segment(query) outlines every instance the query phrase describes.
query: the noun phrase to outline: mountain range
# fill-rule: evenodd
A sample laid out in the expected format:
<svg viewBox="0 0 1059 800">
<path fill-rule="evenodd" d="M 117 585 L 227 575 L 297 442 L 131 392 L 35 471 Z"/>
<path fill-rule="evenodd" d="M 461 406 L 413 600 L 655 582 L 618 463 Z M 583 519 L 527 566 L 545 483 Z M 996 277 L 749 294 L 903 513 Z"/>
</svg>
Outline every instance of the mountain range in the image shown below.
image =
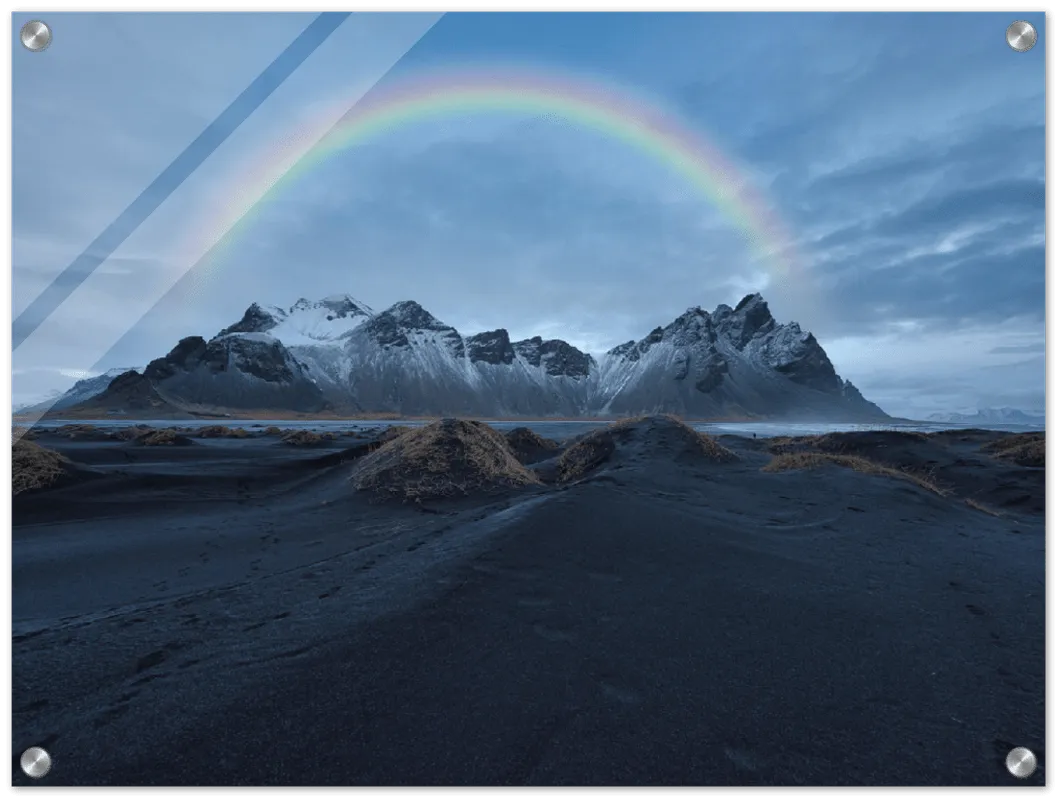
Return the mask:
<svg viewBox="0 0 1059 800">
<path fill-rule="evenodd" d="M 315 302 L 302 299 L 287 309 L 253 303 L 239 320 L 211 337 L 188 336 L 144 368 L 79 382 L 54 407 L 123 413 L 132 407 L 186 409 L 273 410 L 313 413 L 543 417 L 623 416 L 644 413 L 675 413 L 686 417 L 877 421 L 890 418 L 848 382 L 841 379 L 818 341 L 796 323 L 778 324 L 761 294 L 748 294 L 734 308 L 720 304 L 712 313 L 694 306 L 666 325 L 594 357 L 559 339 L 531 338 L 513 341 L 505 328 L 465 336 L 413 301 L 402 301 L 378 313 L 348 295 L 334 295 Z"/>
<path fill-rule="evenodd" d="M 935 413 L 928 416 L 929 421 L 949 423 L 972 424 L 1001 424 L 1038 425 L 1043 428 L 1045 424 L 1045 415 L 1031 414 L 1015 408 L 1004 407 L 996 408 L 979 409 L 974 413 L 961 413 L 957 412 Z"/>
</svg>

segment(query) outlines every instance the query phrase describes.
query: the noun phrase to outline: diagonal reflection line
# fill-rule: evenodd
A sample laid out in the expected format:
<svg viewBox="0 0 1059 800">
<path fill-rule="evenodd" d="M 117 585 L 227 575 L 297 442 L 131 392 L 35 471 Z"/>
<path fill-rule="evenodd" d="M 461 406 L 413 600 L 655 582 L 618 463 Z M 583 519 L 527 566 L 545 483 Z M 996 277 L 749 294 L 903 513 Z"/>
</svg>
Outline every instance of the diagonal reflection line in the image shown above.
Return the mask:
<svg viewBox="0 0 1059 800">
<path fill-rule="evenodd" d="M 375 30 L 373 36 L 383 39 L 382 52 L 370 54 L 358 69 L 367 79 L 357 92 L 357 99 L 340 112 L 337 104 L 332 109 L 338 116 L 330 116 L 330 124 L 315 130 L 304 148 L 299 147 L 300 153 L 285 169 L 290 169 L 324 140 L 335 126 L 355 111 L 360 100 L 387 75 L 390 71 L 445 14 L 417 13 L 403 15 L 412 22 L 399 26 L 397 37 L 392 42 Z M 127 305 L 136 318 L 126 329 L 122 335 L 126 334 L 160 305 L 169 293 L 177 289 L 186 281 L 193 280 L 196 273 L 231 234 L 249 209 L 245 209 L 239 216 L 227 224 L 216 240 L 205 249 L 159 297 L 147 298 L 147 305 L 140 310 L 140 302 L 145 298 L 138 298 Z M 95 356 L 79 366 L 95 365 L 96 372 L 105 361 L 118 340 L 109 342 L 88 340 L 84 343 Z M 57 398 L 38 406 L 38 410 L 21 418 L 19 425 L 33 426 L 50 410 Z M 39 335 L 29 338 L 29 347 L 20 352 L 32 351 L 34 342 L 39 340 Z M 16 442 L 27 428 L 21 428 L 15 434 Z M 48 326 L 55 326 L 55 316 L 48 320 Z M 358 30 L 361 35 L 371 30 L 370 25 L 367 30 Z M 102 335 L 109 341 L 109 334 Z M 366 20 L 365 15 L 357 20 Z"/>
<path fill-rule="evenodd" d="M 32 301 L 12 323 L 12 351 L 16 350 L 88 277 L 103 262 L 302 64 L 349 16 L 350 12 L 325 12 L 318 15 L 305 29 L 237 98 L 182 152 L 155 179 L 107 228 Z"/>
</svg>

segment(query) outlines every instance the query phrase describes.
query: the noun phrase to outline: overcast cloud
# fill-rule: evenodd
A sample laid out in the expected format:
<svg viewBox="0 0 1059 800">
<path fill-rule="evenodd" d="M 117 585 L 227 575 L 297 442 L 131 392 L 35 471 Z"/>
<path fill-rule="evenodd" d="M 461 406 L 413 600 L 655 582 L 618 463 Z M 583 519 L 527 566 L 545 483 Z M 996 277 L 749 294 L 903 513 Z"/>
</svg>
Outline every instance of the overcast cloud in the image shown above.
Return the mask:
<svg viewBox="0 0 1059 800">
<path fill-rule="evenodd" d="M 727 218 L 663 164 L 596 131 L 522 114 L 493 114 L 420 121 L 332 157 L 265 204 L 224 249 L 167 293 L 142 320 L 128 319 L 121 309 L 183 273 L 211 218 L 245 182 L 246 170 L 293 127 L 351 92 L 364 52 L 386 38 L 416 40 L 407 16 L 352 17 L 65 305 L 33 344 L 15 353 L 15 404 L 64 388 L 85 371 L 146 363 L 189 334 L 212 335 L 235 320 L 252 301 L 289 306 L 299 298 L 348 293 L 377 309 L 411 298 L 465 334 L 505 326 L 515 336 L 550 335 L 595 352 L 638 337 L 694 305 L 734 304 L 747 291 L 761 290 L 781 322 L 794 319 L 817 334 L 839 371 L 891 414 L 909 415 L 1007 405 L 1044 413 L 1044 18 L 1031 15 L 1041 37 L 1035 50 L 1017 55 L 1004 42 L 1008 15 L 972 13 L 925 20 L 923 15 L 514 15 L 447 14 L 398 62 L 390 79 L 427 74 L 434 67 L 510 65 L 605 78 L 664 107 L 741 165 L 797 240 L 803 263 L 782 281 L 750 252 Z M 55 15 L 55 43 L 44 54 L 14 53 L 14 312 L 23 309 L 311 19 L 311 15 L 233 15 L 223 44 L 194 16 L 91 15 Z M 101 360 L 83 342 L 117 341 Z M 107 43 L 130 43 L 121 68 Z M 729 35 L 750 26 L 753 37 Z"/>
</svg>

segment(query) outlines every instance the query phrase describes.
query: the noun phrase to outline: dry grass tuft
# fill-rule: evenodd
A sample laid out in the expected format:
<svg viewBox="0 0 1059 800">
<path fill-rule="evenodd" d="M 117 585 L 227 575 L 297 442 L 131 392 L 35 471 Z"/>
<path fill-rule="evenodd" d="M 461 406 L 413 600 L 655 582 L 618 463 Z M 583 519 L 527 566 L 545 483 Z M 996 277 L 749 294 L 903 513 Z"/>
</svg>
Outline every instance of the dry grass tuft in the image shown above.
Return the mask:
<svg viewBox="0 0 1059 800">
<path fill-rule="evenodd" d="M 109 436 L 113 439 L 123 441 L 131 441 L 139 438 L 155 430 L 155 429 L 145 425 L 137 425 L 113 430 Z"/>
<path fill-rule="evenodd" d="M 276 426 L 268 426 L 263 432 L 265 435 L 280 436 L 284 434 L 284 430 Z"/>
<path fill-rule="evenodd" d="M 248 431 L 241 427 L 233 428 L 226 426 L 212 425 L 198 428 L 195 434 L 201 438 L 246 438 L 250 435 Z"/>
<path fill-rule="evenodd" d="M 16 442 L 22 439 L 32 440 L 38 435 L 39 429 L 33 427 L 19 426 L 12 426 L 12 443 Z"/>
<path fill-rule="evenodd" d="M 138 436 L 134 441 L 139 444 L 146 446 L 162 446 L 185 445 L 193 443 L 188 437 L 182 435 L 175 429 L 163 429 L 151 430 Z"/>
<path fill-rule="evenodd" d="M 309 430 L 302 429 L 287 431 L 282 437 L 282 442 L 289 445 L 298 446 L 309 446 L 332 440 L 335 438 L 333 434 L 327 433 L 319 433 Z"/>
<path fill-rule="evenodd" d="M 865 457 L 815 452 L 782 453 L 773 457 L 769 464 L 761 469 L 765 472 L 776 472 L 815 469 L 830 465 L 836 465 L 848 468 L 861 473 L 889 477 L 908 481 L 939 496 L 947 496 L 948 492 L 929 477 L 905 470 L 897 469 L 872 461 Z"/>
<path fill-rule="evenodd" d="M 527 427 L 522 426 L 514 428 L 506 433 L 505 437 L 509 445 L 519 458 L 532 457 L 557 450 L 561 447 L 556 441 L 541 436 Z"/>
<path fill-rule="evenodd" d="M 46 488 L 53 485 L 69 472 L 69 460 L 57 452 L 42 447 L 25 439 L 20 439 L 12 446 L 12 480 L 13 494 L 17 495 L 26 491 Z"/>
<path fill-rule="evenodd" d="M 356 490 L 371 492 L 381 497 L 419 503 L 425 500 L 467 495 L 475 491 L 485 491 L 538 484 L 540 480 L 516 459 L 503 436 L 493 428 L 481 422 L 455 419 L 443 419 L 423 427 L 400 432 L 372 453 L 357 462 L 350 479 Z"/>
<path fill-rule="evenodd" d="M 696 431 L 674 415 L 664 414 L 624 418 L 582 437 L 564 451 L 558 462 L 558 475 L 561 481 L 580 480 L 611 457 L 619 443 L 629 442 L 637 438 L 673 457 L 685 455 L 690 452 L 693 456 L 719 463 L 728 463 L 739 460 L 738 456 L 711 436 Z"/>
<path fill-rule="evenodd" d="M 876 432 L 833 432 L 824 434 L 797 436 L 780 436 L 769 438 L 767 447 L 768 451 L 774 454 L 794 453 L 813 451 L 837 454 L 852 453 L 860 445 L 862 446 L 872 433 L 884 434 L 889 441 L 924 442 L 931 442 L 931 435 L 910 431 L 898 431 L 888 430 Z M 881 438 L 877 443 L 882 444 Z"/>
<path fill-rule="evenodd" d="M 65 424 L 53 430 L 56 435 L 63 436 L 73 440 L 83 439 L 100 438 L 106 435 L 101 428 L 94 425 L 86 424 Z"/>
<path fill-rule="evenodd" d="M 1041 432 L 1018 434 L 1004 437 L 983 446 L 981 450 L 999 459 L 1012 462 L 1022 466 L 1035 467 L 1044 467 L 1046 459 L 1045 434 Z"/>
<path fill-rule="evenodd" d="M 581 479 L 609 459 L 616 449 L 614 426 L 596 430 L 583 437 L 565 450 L 558 460 L 558 476 L 561 481 L 567 482 Z"/>
<path fill-rule="evenodd" d="M 721 463 L 726 463 L 739 460 L 739 457 L 732 451 L 725 447 L 715 438 L 704 433 L 698 432 L 688 428 L 691 434 L 695 436 L 697 440 L 696 444 L 705 456 L 713 461 Z"/>
<path fill-rule="evenodd" d="M 697 431 L 673 414 L 657 414 L 621 419 L 612 426 L 618 431 L 631 431 L 639 428 L 653 431 L 668 446 L 666 435 L 672 433 L 680 444 L 689 446 L 694 454 L 705 456 L 710 460 L 720 463 L 727 463 L 740 460 L 735 453 L 722 445 L 717 439 L 707 434 Z"/>
<path fill-rule="evenodd" d="M 376 437 L 374 441 L 381 444 L 387 443 L 415 429 L 411 426 L 399 425 L 390 425 Z"/>
</svg>

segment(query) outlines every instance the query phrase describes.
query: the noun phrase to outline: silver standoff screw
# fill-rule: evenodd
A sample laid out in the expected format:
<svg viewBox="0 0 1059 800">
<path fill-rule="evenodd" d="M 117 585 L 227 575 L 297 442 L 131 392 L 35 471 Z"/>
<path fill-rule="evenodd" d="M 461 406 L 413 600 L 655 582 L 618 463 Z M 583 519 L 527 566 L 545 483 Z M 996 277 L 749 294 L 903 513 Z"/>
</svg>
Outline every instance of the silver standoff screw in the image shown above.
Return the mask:
<svg viewBox="0 0 1059 800">
<path fill-rule="evenodd" d="M 30 777 L 36 779 L 43 778 L 50 770 L 52 765 L 52 761 L 48 752 L 40 747 L 29 747 L 22 755 L 20 761 L 21 767 L 25 774 Z"/>
<path fill-rule="evenodd" d="M 1021 779 L 1025 779 L 1031 776 L 1035 771 L 1037 767 L 1037 759 L 1033 752 L 1026 748 L 1022 747 L 1016 747 L 1009 752 L 1006 758 L 1006 766 L 1010 773 L 1017 778 Z"/>
<path fill-rule="evenodd" d="M 1017 52 L 1025 52 L 1031 49 L 1036 44 L 1037 38 L 1037 33 L 1034 27 L 1029 23 L 1021 20 L 1010 23 L 1006 31 L 1006 39 L 1009 46 Z"/>
</svg>

